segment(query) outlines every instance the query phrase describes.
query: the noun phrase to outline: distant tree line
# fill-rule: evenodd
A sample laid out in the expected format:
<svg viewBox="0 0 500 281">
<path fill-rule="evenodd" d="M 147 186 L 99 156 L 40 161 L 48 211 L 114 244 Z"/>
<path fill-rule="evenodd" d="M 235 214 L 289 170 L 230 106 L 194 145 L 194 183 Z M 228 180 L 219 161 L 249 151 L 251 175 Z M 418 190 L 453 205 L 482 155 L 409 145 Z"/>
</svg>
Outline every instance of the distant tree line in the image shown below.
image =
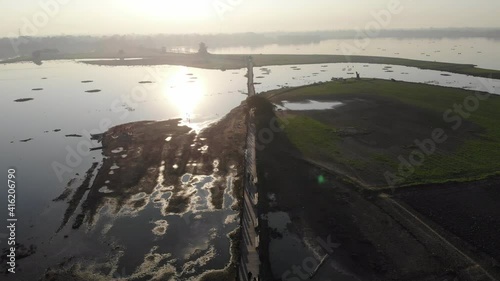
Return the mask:
<svg viewBox="0 0 500 281">
<path fill-rule="evenodd" d="M 19 55 L 30 55 L 37 50 L 46 49 L 57 49 L 62 53 L 72 53 L 107 52 L 116 54 L 118 50 L 124 50 L 128 53 L 133 53 L 134 50 L 157 52 L 161 53 L 179 47 L 187 47 L 195 53 L 198 49 L 199 42 L 203 42 L 212 49 L 227 47 L 258 47 L 270 44 L 288 45 L 307 44 L 312 44 L 331 39 L 353 39 L 358 37 L 357 31 L 349 30 L 339 30 L 335 31 L 296 32 L 252 33 L 222 34 L 174 34 L 140 35 L 81 36 L 55 36 L 39 38 L 28 37 L 18 38 L 0 38 L 0 58 L 7 58 Z M 382 30 L 378 37 L 383 38 L 451 38 L 482 37 L 500 40 L 500 29 L 420 29 L 416 30 Z"/>
</svg>

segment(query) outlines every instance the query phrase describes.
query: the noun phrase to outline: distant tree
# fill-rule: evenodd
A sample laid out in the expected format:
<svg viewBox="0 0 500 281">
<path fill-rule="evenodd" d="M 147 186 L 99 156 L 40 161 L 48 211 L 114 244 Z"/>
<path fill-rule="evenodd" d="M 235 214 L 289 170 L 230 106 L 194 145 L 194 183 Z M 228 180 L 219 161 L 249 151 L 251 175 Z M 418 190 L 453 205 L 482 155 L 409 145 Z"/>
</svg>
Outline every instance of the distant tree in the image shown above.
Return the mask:
<svg viewBox="0 0 500 281">
<path fill-rule="evenodd" d="M 32 61 L 37 65 L 42 65 L 41 55 L 41 51 L 39 50 L 32 52 Z"/>
<path fill-rule="evenodd" d="M 41 51 L 39 50 L 32 52 L 32 56 L 33 60 L 40 60 L 41 58 Z"/>
<path fill-rule="evenodd" d="M 209 54 L 208 51 L 208 46 L 203 42 L 202 41 L 199 45 L 199 47 L 198 54 L 201 55 L 205 55 Z"/>
<path fill-rule="evenodd" d="M 124 55 L 125 53 L 123 49 L 121 49 L 121 51 L 120 49 L 118 53 L 120 60 L 124 60 Z"/>
</svg>

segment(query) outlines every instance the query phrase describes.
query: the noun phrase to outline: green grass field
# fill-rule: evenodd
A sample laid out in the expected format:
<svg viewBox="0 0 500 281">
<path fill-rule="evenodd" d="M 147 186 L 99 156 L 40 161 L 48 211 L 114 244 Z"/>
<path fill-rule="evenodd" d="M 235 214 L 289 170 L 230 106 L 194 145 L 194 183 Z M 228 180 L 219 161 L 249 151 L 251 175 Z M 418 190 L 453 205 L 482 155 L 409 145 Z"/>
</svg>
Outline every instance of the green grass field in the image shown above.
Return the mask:
<svg viewBox="0 0 500 281">
<path fill-rule="evenodd" d="M 293 144 L 303 153 L 309 156 L 316 157 L 324 154 L 333 155 L 339 155 L 339 150 L 335 143 L 339 140 L 336 129 L 322 123 L 314 119 L 305 116 L 295 115 L 289 115 L 285 118 L 281 119 L 281 125 L 285 130 L 286 134 Z"/>
<path fill-rule="evenodd" d="M 423 165 L 416 168 L 414 173 L 401 185 L 413 185 L 454 181 L 473 181 L 500 174 L 500 97 L 492 95 L 486 100 L 480 102 L 477 110 L 473 112 L 467 120 L 481 127 L 483 132 L 476 136 L 461 140 L 460 145 L 452 151 L 438 149 L 435 154 L 427 157 Z M 309 99 L 329 99 L 355 97 L 360 94 L 388 99 L 393 99 L 405 104 L 430 110 L 441 115 L 455 104 L 463 104 L 467 97 L 476 94 L 472 91 L 420 84 L 388 81 L 384 80 L 348 80 L 344 82 L 337 81 L 311 86 L 277 90 L 266 93 L 265 96 L 275 102 L 283 100 L 294 101 Z M 361 159 L 345 157 L 350 154 L 343 152 L 339 145 L 338 129 L 310 117 L 299 114 L 282 114 L 282 123 L 286 117 L 285 133 L 293 144 L 307 157 L 315 159 L 319 156 L 326 156 L 335 161 L 363 170 L 378 166 L 398 168 L 399 162 L 396 155 L 381 153 L 365 153 Z M 406 147 L 401 147 L 401 151 L 411 151 Z M 429 129 L 429 138 L 433 131 Z M 413 143 L 407 143 L 410 148 Z"/>
</svg>

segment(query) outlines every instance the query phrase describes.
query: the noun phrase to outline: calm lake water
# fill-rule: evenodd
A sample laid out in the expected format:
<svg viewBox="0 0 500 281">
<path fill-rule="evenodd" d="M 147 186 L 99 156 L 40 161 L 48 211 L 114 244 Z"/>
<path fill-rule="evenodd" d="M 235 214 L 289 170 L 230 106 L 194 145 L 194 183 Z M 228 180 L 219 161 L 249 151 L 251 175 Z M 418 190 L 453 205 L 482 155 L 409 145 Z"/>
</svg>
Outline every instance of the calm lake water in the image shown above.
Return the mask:
<svg viewBox="0 0 500 281">
<path fill-rule="evenodd" d="M 153 202 L 139 212 L 124 213 L 117 217 L 103 212 L 93 230 L 72 231 L 66 239 L 63 233 L 56 234 L 67 205 L 51 201 L 61 194 L 69 180 L 85 173 L 93 162 L 103 160 L 100 150 L 90 153 L 71 171 L 58 178 L 52 167 L 53 162 L 65 163 L 68 151 L 76 148 L 81 138 L 65 137 L 72 134 L 101 133 L 111 126 L 137 121 L 182 118 L 184 123 L 197 130 L 221 118 L 246 98 L 246 69 L 224 71 L 199 69 L 176 66 L 99 67 L 71 61 L 47 62 L 40 66 L 28 63 L 20 64 L 0 65 L 0 150 L 2 154 L 0 168 L 6 174 L 7 168 L 17 168 L 17 215 L 19 219 L 17 231 L 18 243 L 37 246 L 36 254 L 20 261 L 20 268 L 30 268 L 29 272 L 20 272 L 16 278 L 37 279 L 49 267 L 76 255 L 87 262 L 81 271 L 99 275 L 100 264 L 105 263 L 114 266 L 117 277 L 140 273 L 148 257 L 155 257 L 156 264 L 150 265 L 149 270 L 172 270 L 183 280 L 194 278 L 204 271 L 224 268 L 230 258 L 230 241 L 227 235 L 237 227 L 236 213 L 230 209 L 232 198 L 227 195 L 223 210 L 213 211 L 206 205 L 204 186 L 214 180 L 208 175 L 186 179 L 197 193 L 198 202 L 193 211 L 185 214 L 164 216 Z M 287 86 L 296 86 L 329 80 L 333 77 L 354 77 L 357 70 L 363 78 L 393 79 L 461 88 L 479 89 L 499 94 L 500 80 L 484 85 L 486 80 L 468 76 L 397 66 L 354 64 L 327 64 L 319 65 L 277 66 L 255 69 L 256 90 L 260 92 Z M 6 246 L 4 236 L 0 236 L 2 249 Z M 6 212 L 1 212 L 0 219 L 5 220 Z M 26 98 L 33 99 L 23 102 L 14 101 Z M 165 229 L 165 233 L 158 234 L 158 229 Z M 0 207 L 6 209 L 4 201 Z"/>
<path fill-rule="evenodd" d="M 195 129 L 221 118 L 246 97 L 238 91 L 244 90 L 246 85 L 245 70 L 226 72 L 166 66 L 152 68 L 146 67 L 100 67 L 68 62 L 47 62 L 40 67 L 29 64 L 0 65 L 0 108 L 2 133 L 0 139 L 0 146 L 2 153 L 1 169 L 7 171 L 11 166 L 17 169 L 18 241 L 27 246 L 36 245 L 36 254 L 20 261 L 19 269 L 30 268 L 30 272 L 20 272 L 16 276 L 36 281 L 47 268 L 75 256 L 85 262 L 78 274 L 92 273 L 96 278 L 106 276 L 101 267 L 116 268 L 112 277 L 139 275 L 145 270 L 176 273 L 180 279 L 187 280 L 212 269 L 223 269 L 230 261 L 230 239 L 226 236 L 237 228 L 237 213 L 231 210 L 232 198 L 228 192 L 222 210 L 213 210 L 207 203 L 207 188 L 214 180 L 210 175 L 189 177 L 184 184 L 197 194 L 189 212 L 181 215 L 163 215 L 161 211 L 162 203 L 156 205 L 157 193 L 139 195 L 148 198 L 149 204 L 139 212 L 131 211 L 112 215 L 104 208 L 96 225 L 89 231 L 85 229 L 56 233 L 68 204 L 52 202 L 65 188 L 68 181 L 73 178 L 81 180 L 94 161 L 102 161 L 101 151 L 90 152 L 71 172 L 65 173 L 60 180 L 52 168 L 54 162 L 65 163 L 69 150 L 76 150 L 81 138 L 67 137 L 67 135 L 105 132 L 108 127 L 141 120 L 161 120 L 180 118 Z M 25 102 L 14 102 L 21 98 L 33 98 Z M 88 94 L 89 90 L 102 90 Z M 2 241 L 1 249 L 7 245 Z M 2 220 L 6 214 L 2 211 Z"/>
<path fill-rule="evenodd" d="M 374 38 L 367 41 L 366 45 L 357 44 L 355 40 L 348 39 L 344 40 L 326 40 L 319 43 L 304 44 L 298 45 L 277 45 L 277 44 L 258 47 L 221 48 L 214 50 L 214 53 L 253 54 L 330 54 L 342 55 L 343 54 L 394 57 L 432 61 L 473 64 L 483 68 L 500 70 L 500 40 L 496 40 L 484 38 L 438 39 L 405 39 L 383 38 Z"/>
</svg>

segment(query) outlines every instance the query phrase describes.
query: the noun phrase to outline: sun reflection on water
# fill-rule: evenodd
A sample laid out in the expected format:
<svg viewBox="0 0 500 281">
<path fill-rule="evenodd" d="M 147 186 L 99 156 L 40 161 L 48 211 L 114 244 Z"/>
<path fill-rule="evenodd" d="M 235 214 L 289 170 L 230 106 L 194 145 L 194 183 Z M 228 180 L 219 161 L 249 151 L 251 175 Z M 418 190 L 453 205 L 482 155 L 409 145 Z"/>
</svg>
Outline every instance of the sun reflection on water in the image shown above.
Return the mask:
<svg viewBox="0 0 500 281">
<path fill-rule="evenodd" d="M 174 106 L 178 111 L 178 116 L 188 123 L 194 122 L 196 118 L 196 109 L 201 103 L 206 92 L 206 88 L 204 82 L 188 72 L 188 68 L 181 68 L 178 72 L 170 77 L 166 83 L 167 87 L 164 92 L 170 105 Z"/>
</svg>

